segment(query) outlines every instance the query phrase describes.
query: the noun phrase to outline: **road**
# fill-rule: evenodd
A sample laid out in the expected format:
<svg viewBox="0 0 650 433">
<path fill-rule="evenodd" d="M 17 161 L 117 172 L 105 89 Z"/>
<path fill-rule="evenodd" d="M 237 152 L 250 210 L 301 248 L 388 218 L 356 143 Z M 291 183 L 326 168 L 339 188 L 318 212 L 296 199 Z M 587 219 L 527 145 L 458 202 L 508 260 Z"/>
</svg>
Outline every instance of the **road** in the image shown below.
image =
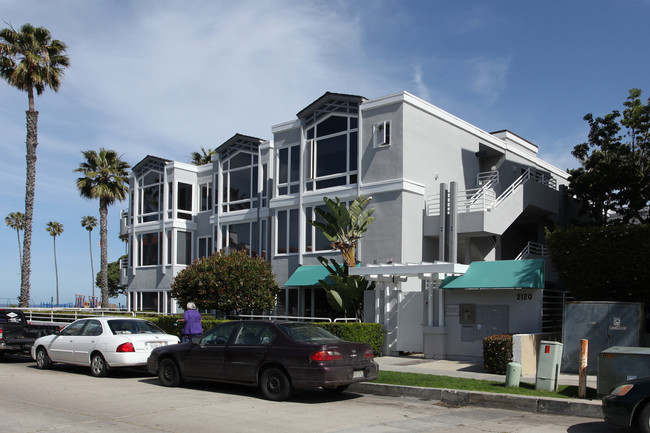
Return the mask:
<svg viewBox="0 0 650 433">
<path fill-rule="evenodd" d="M 288 402 L 271 402 L 262 399 L 257 389 L 204 382 L 191 382 L 180 388 L 167 388 L 160 386 L 157 379 L 140 370 L 118 370 L 107 378 L 93 378 L 88 369 L 58 364 L 51 370 L 42 371 L 35 368 L 35 364 L 26 358 L 7 356 L 0 364 L 0 430 L 4 433 L 51 432 L 79 433 L 230 432 L 258 432 L 273 433 L 300 432 L 393 433 L 416 432 L 479 433 L 487 432 L 548 433 L 556 432 L 583 433 L 624 433 L 627 429 L 617 429 L 591 418 L 555 416 L 496 409 L 469 407 L 445 407 L 435 402 L 348 393 L 334 396 L 319 390 L 296 393 Z"/>
</svg>

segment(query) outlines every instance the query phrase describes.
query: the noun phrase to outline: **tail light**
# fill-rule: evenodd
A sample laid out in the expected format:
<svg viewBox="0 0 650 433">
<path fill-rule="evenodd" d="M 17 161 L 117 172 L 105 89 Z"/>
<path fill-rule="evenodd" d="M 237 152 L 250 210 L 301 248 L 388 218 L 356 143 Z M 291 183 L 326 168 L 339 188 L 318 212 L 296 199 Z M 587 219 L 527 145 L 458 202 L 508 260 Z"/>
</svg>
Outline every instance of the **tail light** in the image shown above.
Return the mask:
<svg viewBox="0 0 650 433">
<path fill-rule="evenodd" d="M 0 340 L 4 339 L 3 338 L 3 331 L 4 330 L 0 329 Z"/>
<path fill-rule="evenodd" d="M 374 351 L 371 349 L 367 349 L 364 354 L 364 358 L 367 360 L 375 358 L 374 357 Z"/>
<path fill-rule="evenodd" d="M 315 352 L 310 355 L 310 359 L 314 361 L 332 361 L 341 360 L 342 356 L 340 352 L 329 350 L 324 350 Z"/>
<path fill-rule="evenodd" d="M 120 353 L 121 352 L 135 352 L 135 350 L 133 345 L 131 342 L 127 342 L 121 344 L 117 347 L 116 352 Z"/>
</svg>

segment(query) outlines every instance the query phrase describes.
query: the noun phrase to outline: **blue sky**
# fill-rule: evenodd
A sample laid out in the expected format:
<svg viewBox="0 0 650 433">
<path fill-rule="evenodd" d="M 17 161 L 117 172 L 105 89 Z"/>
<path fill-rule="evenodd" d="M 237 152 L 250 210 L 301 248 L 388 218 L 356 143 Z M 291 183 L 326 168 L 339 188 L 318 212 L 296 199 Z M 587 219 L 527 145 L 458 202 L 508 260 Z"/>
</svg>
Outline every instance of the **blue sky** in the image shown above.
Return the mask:
<svg viewBox="0 0 650 433">
<path fill-rule="evenodd" d="M 337 1 L 220 1 L 0 0 L 0 27 L 19 27 L 26 22 L 50 29 L 54 38 L 66 42 L 71 63 L 59 92 L 48 91 L 35 102 L 40 114 L 35 217 L 32 251 L 32 299 L 36 304 L 56 296 L 52 239 L 45 230 L 48 220 L 63 223 L 65 232 L 56 240 L 61 302 L 72 302 L 76 293 L 88 296 L 92 292 L 88 235 L 79 222 L 84 215 L 98 216 L 98 202 L 81 199 L 76 189 L 74 169 L 79 166 L 82 150 L 104 147 L 118 151 L 132 166 L 148 154 L 188 162 L 190 153 L 202 147 L 215 148 L 237 132 L 270 140 L 273 125 L 294 119 L 296 113 L 327 91 L 377 97 L 406 90 L 487 131 L 508 129 L 538 145 L 540 157 L 563 169 L 577 166 L 570 152 L 574 145 L 586 141 L 587 125 L 582 119 L 587 112 L 602 115 L 621 107 L 629 88 L 640 88 L 650 95 L 650 57 L 648 53 L 650 6 L 649 0 L 501 1 L 430 0 L 426 1 L 373 0 Z M 0 82 L 0 171 L 4 177 L 0 194 L 0 217 L 24 208 L 26 94 L 4 84 Z M 19 296 L 20 278 L 16 233 L 7 227 L 0 231 L 0 302 Z M 116 260 L 125 250 L 118 238 L 120 210 L 127 206 L 121 202 L 109 208 L 109 260 Z M 99 270 L 99 232 L 93 231 L 94 269 Z"/>
</svg>

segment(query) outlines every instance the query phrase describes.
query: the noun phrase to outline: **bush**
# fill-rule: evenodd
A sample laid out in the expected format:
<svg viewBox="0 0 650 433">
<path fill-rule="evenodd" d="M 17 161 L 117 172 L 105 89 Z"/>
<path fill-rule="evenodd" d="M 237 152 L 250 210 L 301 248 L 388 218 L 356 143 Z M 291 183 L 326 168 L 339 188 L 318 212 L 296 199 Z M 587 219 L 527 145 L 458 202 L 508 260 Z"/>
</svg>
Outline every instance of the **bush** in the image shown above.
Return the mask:
<svg viewBox="0 0 650 433">
<path fill-rule="evenodd" d="M 513 345 L 512 334 L 507 335 L 495 335 L 487 337 L 483 339 L 483 352 L 484 368 L 486 372 L 496 374 L 506 374 L 508 363 L 512 361 L 513 357 Z"/>
</svg>

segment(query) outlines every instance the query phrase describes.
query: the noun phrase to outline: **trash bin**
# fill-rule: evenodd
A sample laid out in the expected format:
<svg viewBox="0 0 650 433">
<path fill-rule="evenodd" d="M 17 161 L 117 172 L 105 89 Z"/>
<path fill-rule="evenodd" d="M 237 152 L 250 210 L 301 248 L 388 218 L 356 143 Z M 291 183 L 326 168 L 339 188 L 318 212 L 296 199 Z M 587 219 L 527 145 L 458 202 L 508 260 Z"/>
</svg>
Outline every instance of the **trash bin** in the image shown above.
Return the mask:
<svg viewBox="0 0 650 433">
<path fill-rule="evenodd" d="M 563 344 L 558 342 L 546 341 L 541 341 L 538 355 L 535 389 L 549 391 L 557 391 L 559 374 L 562 356 Z"/>
<path fill-rule="evenodd" d="M 520 383 L 521 374 L 522 370 L 522 364 L 515 362 L 510 362 L 507 367 L 505 385 L 507 387 L 518 387 Z"/>
</svg>

